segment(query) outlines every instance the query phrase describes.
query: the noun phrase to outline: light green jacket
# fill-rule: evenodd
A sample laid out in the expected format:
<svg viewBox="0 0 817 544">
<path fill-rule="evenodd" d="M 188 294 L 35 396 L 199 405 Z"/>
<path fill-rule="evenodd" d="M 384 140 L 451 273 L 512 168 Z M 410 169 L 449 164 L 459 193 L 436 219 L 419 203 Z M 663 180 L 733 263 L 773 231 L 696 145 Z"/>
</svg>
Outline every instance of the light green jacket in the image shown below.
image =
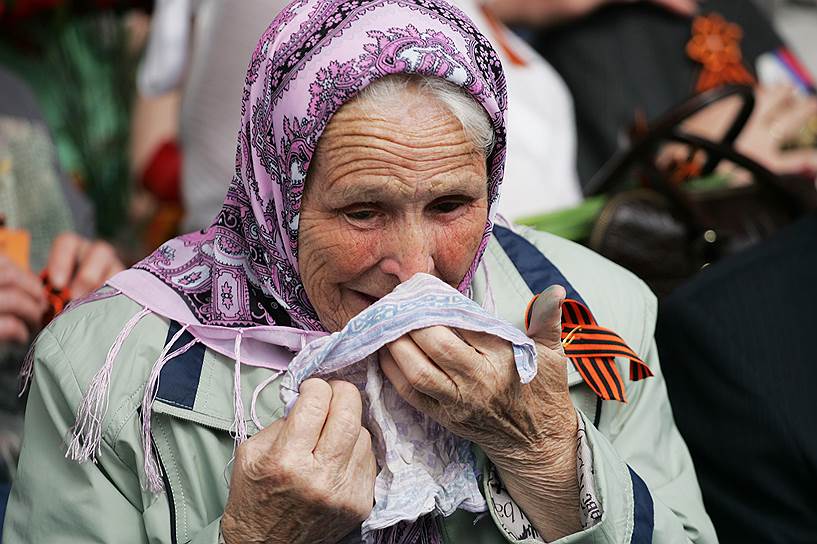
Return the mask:
<svg viewBox="0 0 817 544">
<path fill-rule="evenodd" d="M 157 496 L 144 491 L 139 409 L 146 379 L 168 336 L 169 321 L 153 314 L 142 319 L 123 345 L 115 364 L 99 462 L 78 464 L 64 458 L 66 437 L 83 395 L 117 334 L 141 307 L 120 294 L 106 300 L 85 304 L 60 317 L 38 337 L 34 376 L 28 402 L 23 448 L 2 535 L 4 543 L 218 543 L 220 517 L 227 499 L 233 443 L 228 431 L 233 419 L 233 361 L 206 349 L 197 364 L 174 360 L 165 367 L 152 422 L 153 440 L 161 465 L 166 492 Z M 579 246 L 549 235 L 525 231 L 524 235 L 557 266 L 586 301 L 600 324 L 617 331 L 650 367 L 656 376 L 638 383 L 626 380 L 629 403 L 600 402 L 571 367 L 568 377 L 573 401 L 585 424 L 592 454 L 595 485 L 603 516 L 595 526 L 558 541 L 562 543 L 716 542 L 715 532 L 704 509 L 692 461 L 674 423 L 653 339 L 656 303 L 650 291 L 631 274 Z M 488 279 L 498 314 L 522 329 L 524 310 L 532 295 L 521 275 L 494 238 L 484 257 L 487 274 L 478 273 L 474 282 L 475 300 L 484 299 Z M 497 544 L 514 541 L 501 528 L 501 517 L 515 514 L 493 505 L 488 493 L 490 517 L 460 511 L 443 521 L 445 540 L 452 543 Z M 282 413 L 276 382 L 257 399 L 257 416 L 266 425 Z M 250 368 L 241 372 L 245 406 L 251 405 L 251 393 L 270 371 Z M 628 376 L 627 366 L 620 360 L 621 375 Z M 251 433 L 257 430 L 250 420 L 246 424 Z"/>
</svg>

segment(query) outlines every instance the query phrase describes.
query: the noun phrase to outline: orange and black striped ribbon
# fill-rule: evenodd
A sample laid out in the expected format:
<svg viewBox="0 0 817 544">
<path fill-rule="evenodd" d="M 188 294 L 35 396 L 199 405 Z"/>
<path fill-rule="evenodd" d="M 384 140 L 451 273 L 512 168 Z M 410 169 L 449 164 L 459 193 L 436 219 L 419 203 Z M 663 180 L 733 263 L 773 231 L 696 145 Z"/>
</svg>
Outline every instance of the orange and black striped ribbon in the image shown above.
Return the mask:
<svg viewBox="0 0 817 544">
<path fill-rule="evenodd" d="M 567 298 L 562 305 L 562 330 L 561 337 L 565 352 L 584 381 L 598 396 L 605 400 L 615 400 L 627 403 L 624 383 L 615 361 L 615 357 L 623 357 L 630 360 L 630 381 L 638 381 L 654 375 L 643 361 L 626 343 L 619 335 L 609 329 L 599 326 L 589 309 L 581 302 Z M 529 324 L 530 312 L 536 297 L 530 303 L 526 318 L 526 329 Z"/>
</svg>

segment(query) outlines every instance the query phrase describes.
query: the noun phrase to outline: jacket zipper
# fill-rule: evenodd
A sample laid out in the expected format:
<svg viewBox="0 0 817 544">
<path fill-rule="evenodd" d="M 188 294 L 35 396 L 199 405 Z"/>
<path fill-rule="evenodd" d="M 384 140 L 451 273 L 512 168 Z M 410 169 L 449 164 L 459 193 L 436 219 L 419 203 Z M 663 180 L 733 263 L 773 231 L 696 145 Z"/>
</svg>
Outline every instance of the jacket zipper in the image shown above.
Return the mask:
<svg viewBox="0 0 817 544">
<path fill-rule="evenodd" d="M 177 524 L 174 497 L 168 476 L 153 436 L 151 432 L 151 445 L 157 460 L 163 485 L 168 502 L 171 540 L 171 544 L 178 544 L 176 529 Z"/>
</svg>

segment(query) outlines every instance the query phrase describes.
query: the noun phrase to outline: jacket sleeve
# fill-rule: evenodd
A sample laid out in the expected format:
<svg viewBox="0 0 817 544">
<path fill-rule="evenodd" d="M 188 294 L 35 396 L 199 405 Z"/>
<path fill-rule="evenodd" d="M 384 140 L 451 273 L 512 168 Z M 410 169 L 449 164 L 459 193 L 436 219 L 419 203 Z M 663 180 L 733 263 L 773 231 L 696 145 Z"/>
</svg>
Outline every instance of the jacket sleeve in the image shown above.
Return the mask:
<svg viewBox="0 0 817 544">
<path fill-rule="evenodd" d="M 74 422 L 75 410 L 81 396 L 81 391 L 68 360 L 56 338 L 47 328 L 39 336 L 35 349 L 35 372 L 27 404 L 22 451 L 7 510 L 2 541 L 10 544 L 41 543 L 46 542 L 55 544 L 128 542 L 133 543 L 170 543 L 170 523 L 165 495 L 159 495 L 151 499 L 151 504 L 145 507 L 138 477 L 104 438 L 97 464 L 88 462 L 80 464 L 65 458 L 65 438 Z M 218 523 L 214 532 L 204 529 L 196 543 L 218 544 Z"/>
<path fill-rule="evenodd" d="M 718 542 L 715 531 L 705 509 L 690 454 L 674 423 L 664 381 L 653 342 L 647 362 L 654 374 L 653 378 L 637 383 L 629 389 L 630 400 L 628 405 L 618 413 L 612 424 L 616 432 L 609 437 L 603 435 L 584 414 L 580 414 L 584 421 L 591 451 L 596 499 L 602 512 L 601 521 L 585 530 L 556 541 L 560 544 L 610 543 L 655 544 L 682 543 L 710 544 Z M 519 540 L 507 539 L 515 544 L 535 544 L 535 539 Z M 495 509 L 489 505 L 492 516 Z"/>
<path fill-rule="evenodd" d="M 612 431 L 608 439 L 586 417 L 587 436 L 591 447 L 597 496 L 603 513 L 601 522 L 583 534 L 573 535 L 562 542 L 578 542 L 684 543 L 708 544 L 717 542 L 715 531 L 706 512 L 692 461 L 687 448 L 674 422 L 654 342 L 651 343 L 647 362 L 654 374 L 653 378 L 632 384 L 629 404 L 618 411 L 611 425 Z"/>
</svg>

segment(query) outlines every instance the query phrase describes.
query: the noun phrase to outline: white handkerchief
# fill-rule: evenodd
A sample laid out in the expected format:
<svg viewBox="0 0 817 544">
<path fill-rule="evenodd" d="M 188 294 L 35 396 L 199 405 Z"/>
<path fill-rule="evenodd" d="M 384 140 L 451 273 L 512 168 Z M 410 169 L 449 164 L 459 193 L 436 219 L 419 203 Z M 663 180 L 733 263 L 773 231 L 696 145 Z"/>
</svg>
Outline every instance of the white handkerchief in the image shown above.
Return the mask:
<svg viewBox="0 0 817 544">
<path fill-rule="evenodd" d="M 376 478 L 374 510 L 363 525 L 364 540 L 370 543 L 372 531 L 392 526 L 401 521 L 412 521 L 432 510 L 446 517 L 458 508 L 473 512 L 484 511 L 487 506 L 479 490 L 476 465 L 469 442 L 455 436 L 402 400 L 380 371 L 376 351 L 413 330 L 439 325 L 492 334 L 512 343 L 516 368 L 523 383 L 529 383 L 537 372 L 534 342 L 512 325 L 488 313 L 476 303 L 435 277 L 425 274 L 417 274 L 355 317 L 340 331 L 310 342 L 291 362 L 281 384 L 281 395 L 288 412 L 297 397 L 300 383 L 313 376 L 342 378 L 355 384 L 365 392 L 366 425 L 374 439 L 376 456 L 380 470 Z"/>
</svg>

